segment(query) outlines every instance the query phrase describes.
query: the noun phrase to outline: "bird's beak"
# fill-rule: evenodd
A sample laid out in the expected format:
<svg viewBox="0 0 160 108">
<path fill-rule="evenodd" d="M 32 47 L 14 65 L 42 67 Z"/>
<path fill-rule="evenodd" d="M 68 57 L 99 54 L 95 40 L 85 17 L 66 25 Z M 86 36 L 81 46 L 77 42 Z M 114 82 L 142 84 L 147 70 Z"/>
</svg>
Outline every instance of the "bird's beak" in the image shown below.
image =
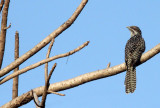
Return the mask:
<svg viewBox="0 0 160 108">
<path fill-rule="evenodd" d="M 125 27 L 128 28 L 130 30 L 131 30 L 130 26 Z"/>
</svg>

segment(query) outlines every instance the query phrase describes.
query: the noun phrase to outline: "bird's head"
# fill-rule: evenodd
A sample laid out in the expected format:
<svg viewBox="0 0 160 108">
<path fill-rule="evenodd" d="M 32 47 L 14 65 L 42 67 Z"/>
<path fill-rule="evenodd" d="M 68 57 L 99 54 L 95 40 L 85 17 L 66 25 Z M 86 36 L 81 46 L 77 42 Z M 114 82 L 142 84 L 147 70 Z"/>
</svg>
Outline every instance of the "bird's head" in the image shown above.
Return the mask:
<svg viewBox="0 0 160 108">
<path fill-rule="evenodd" d="M 139 27 L 135 26 L 128 26 L 127 28 L 129 29 L 131 33 L 131 37 L 137 35 L 141 35 L 141 29 L 140 31 Z"/>
</svg>

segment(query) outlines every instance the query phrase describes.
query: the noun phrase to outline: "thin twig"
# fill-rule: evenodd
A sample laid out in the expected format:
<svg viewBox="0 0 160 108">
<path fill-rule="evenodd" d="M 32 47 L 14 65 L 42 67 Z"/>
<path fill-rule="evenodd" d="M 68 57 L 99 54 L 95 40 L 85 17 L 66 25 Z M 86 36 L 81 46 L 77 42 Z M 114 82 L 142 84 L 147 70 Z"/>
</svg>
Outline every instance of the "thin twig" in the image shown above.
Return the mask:
<svg viewBox="0 0 160 108">
<path fill-rule="evenodd" d="M 55 42 L 55 39 L 52 39 L 51 43 L 50 43 L 46 57 L 46 59 L 49 58 L 50 53 L 54 42 Z M 45 63 L 45 82 L 47 80 L 48 76 L 48 63 L 49 62 Z"/>
<path fill-rule="evenodd" d="M 65 94 L 60 93 L 52 91 L 46 91 L 49 93 L 55 94 L 61 96 L 65 96 Z"/>
<path fill-rule="evenodd" d="M 39 102 L 38 97 L 36 93 L 32 90 L 31 89 L 32 93 L 34 102 L 36 104 L 36 108 L 41 108 L 40 104 L 40 100 Z"/>
<path fill-rule="evenodd" d="M 12 99 L 16 98 L 17 96 L 18 98 L 18 76 L 14 78 L 13 77 L 13 82 L 12 95 Z M 18 57 L 19 59 L 19 35 L 18 31 L 16 31 L 15 36 L 15 61 Z M 17 72 L 19 70 L 19 66 L 15 68 L 14 71 L 15 72 Z"/>
<path fill-rule="evenodd" d="M 39 62 L 26 67 L 20 70 L 15 73 L 13 73 L 4 78 L 0 80 L 0 85 L 9 80 L 17 76 L 26 72 L 27 71 L 35 68 L 46 63 L 54 60 L 57 59 L 71 55 L 77 52 L 89 44 L 89 41 L 86 42 L 77 48 L 73 50 L 66 53 L 54 56 L 47 59 L 45 59 Z"/>
<path fill-rule="evenodd" d="M 16 67 L 21 64 L 35 54 L 48 44 L 53 38 L 55 38 L 64 31 L 71 26 L 81 12 L 85 6 L 88 1 L 89 0 L 82 0 L 82 1 L 73 14 L 68 20 L 57 29 L 54 31 L 48 36 L 39 43 L 34 47 L 23 55 L 13 62 L 6 67 L 4 68 L 0 71 L 0 77 L 1 77 L 8 73 Z M 1 50 L 2 51 L 4 50 L 0 49 L 0 66 L 1 66 L 1 62 L 3 57 L 3 51 L 1 54 Z M 0 45 L 1 47 L 1 43 Z M 6 28 L 6 25 L 5 26 Z"/>
<path fill-rule="evenodd" d="M 47 81 L 48 84 L 49 82 L 49 81 L 55 68 L 57 65 L 57 63 L 55 63 L 50 71 Z"/>
<path fill-rule="evenodd" d="M 49 85 L 49 80 L 50 78 L 48 76 L 48 63 L 49 62 L 45 63 L 45 87 L 44 92 L 42 96 L 42 100 L 41 104 L 42 108 L 45 108 L 45 102 L 47 97 L 47 93 Z M 55 41 L 54 37 L 50 43 L 46 57 L 46 59 L 49 58 L 50 53 L 54 42 Z M 56 66 L 56 64 L 55 64 L 52 69 L 55 68 Z M 51 73 L 52 75 L 53 70 L 51 70 L 50 74 Z"/>
<path fill-rule="evenodd" d="M 55 63 L 52 68 L 47 79 L 47 81 L 45 81 L 45 85 L 44 92 L 43 92 L 41 104 L 42 108 L 45 108 L 45 102 L 47 97 L 47 93 L 50 83 L 49 85 L 49 81 L 55 68 L 57 64 Z"/>
</svg>

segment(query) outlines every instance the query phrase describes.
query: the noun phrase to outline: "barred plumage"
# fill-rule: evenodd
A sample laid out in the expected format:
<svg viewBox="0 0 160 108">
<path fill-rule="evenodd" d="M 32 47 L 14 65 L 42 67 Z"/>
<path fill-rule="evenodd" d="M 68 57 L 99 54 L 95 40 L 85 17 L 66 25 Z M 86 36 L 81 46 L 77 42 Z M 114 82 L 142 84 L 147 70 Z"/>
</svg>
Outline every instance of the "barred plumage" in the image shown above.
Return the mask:
<svg viewBox="0 0 160 108">
<path fill-rule="evenodd" d="M 131 32 L 131 37 L 128 41 L 125 47 L 125 61 L 127 68 L 126 77 L 125 79 L 126 93 L 133 93 L 135 91 L 136 87 L 136 65 L 139 61 L 143 52 L 145 51 L 145 42 L 143 38 L 142 39 L 141 30 L 136 26 L 129 26 L 131 27 L 127 27 Z"/>
</svg>

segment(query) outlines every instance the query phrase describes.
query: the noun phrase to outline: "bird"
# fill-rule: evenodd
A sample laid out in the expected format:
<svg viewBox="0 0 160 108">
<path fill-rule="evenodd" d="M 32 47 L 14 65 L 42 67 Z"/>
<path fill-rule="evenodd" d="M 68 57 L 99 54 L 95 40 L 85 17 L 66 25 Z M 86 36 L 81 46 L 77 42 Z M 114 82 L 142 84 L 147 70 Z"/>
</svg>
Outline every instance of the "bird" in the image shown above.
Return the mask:
<svg viewBox="0 0 160 108">
<path fill-rule="evenodd" d="M 128 93 L 133 93 L 135 91 L 136 87 L 136 67 L 139 62 L 143 52 L 145 51 L 145 42 L 143 36 L 142 38 L 142 33 L 139 27 L 135 26 L 130 26 L 126 27 L 128 28 L 131 34 L 130 38 L 127 42 L 125 48 L 125 62 L 127 69 L 126 68 L 127 73 L 126 71 L 125 84 L 125 91 L 128 95 Z"/>
</svg>

